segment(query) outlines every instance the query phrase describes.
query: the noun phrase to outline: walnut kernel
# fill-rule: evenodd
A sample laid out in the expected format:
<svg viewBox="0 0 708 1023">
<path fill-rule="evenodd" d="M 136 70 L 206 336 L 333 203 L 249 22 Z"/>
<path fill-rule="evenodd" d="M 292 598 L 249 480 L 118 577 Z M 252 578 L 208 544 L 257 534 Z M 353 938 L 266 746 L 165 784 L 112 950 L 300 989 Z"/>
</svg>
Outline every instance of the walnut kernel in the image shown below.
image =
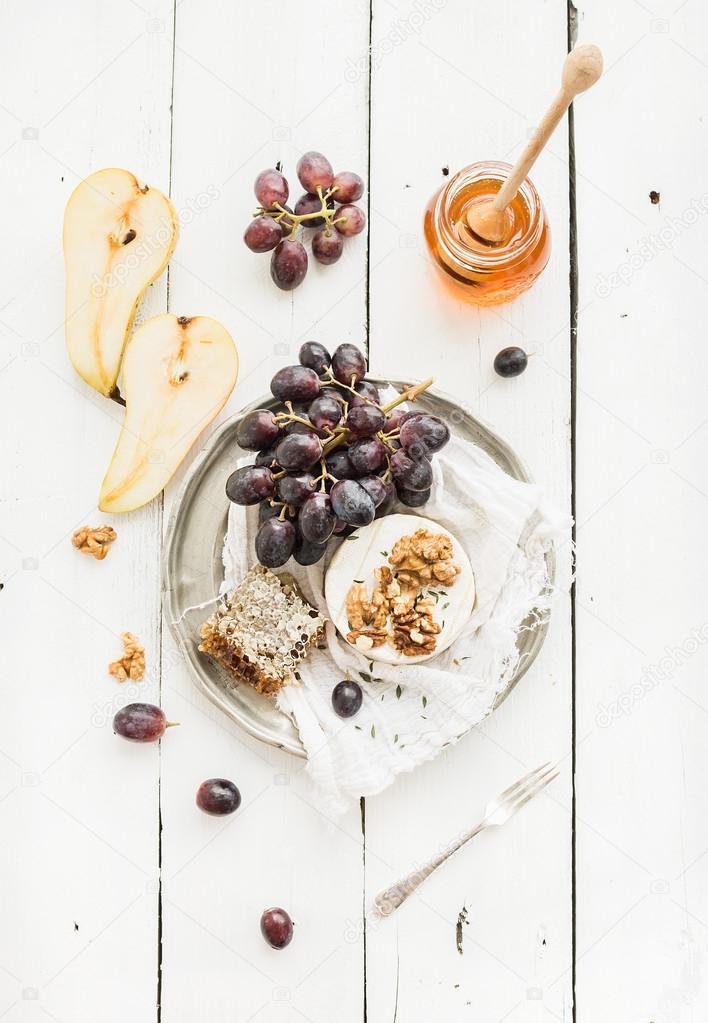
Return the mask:
<svg viewBox="0 0 708 1023">
<path fill-rule="evenodd" d="M 72 545 L 82 553 L 90 555 L 98 560 L 102 560 L 107 556 L 110 545 L 117 539 L 117 533 L 111 525 L 103 525 L 98 527 L 83 526 L 74 532 L 72 539 Z"/>
<path fill-rule="evenodd" d="M 143 679 L 145 668 L 145 660 L 144 649 L 134 635 L 126 631 L 122 636 L 124 651 L 122 658 L 109 664 L 108 671 L 117 681 L 122 683 L 128 679 L 132 681 L 139 681 Z"/>
</svg>

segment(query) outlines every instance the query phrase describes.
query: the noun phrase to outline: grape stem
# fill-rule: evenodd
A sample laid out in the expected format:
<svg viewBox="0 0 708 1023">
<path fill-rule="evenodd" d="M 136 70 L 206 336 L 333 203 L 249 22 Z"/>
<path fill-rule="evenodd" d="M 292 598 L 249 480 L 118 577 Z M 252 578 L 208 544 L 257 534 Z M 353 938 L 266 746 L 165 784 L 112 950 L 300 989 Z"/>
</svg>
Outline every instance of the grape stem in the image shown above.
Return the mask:
<svg viewBox="0 0 708 1023">
<path fill-rule="evenodd" d="M 326 493 L 326 484 L 327 480 L 332 480 L 336 482 L 335 478 L 331 476 L 327 470 L 326 464 L 323 457 L 320 461 L 321 473 L 313 482 L 315 486 L 320 482 L 320 493 Z"/>
<path fill-rule="evenodd" d="M 289 413 L 279 413 L 274 416 L 276 422 L 286 421 L 291 422 L 297 422 L 310 428 L 312 427 L 312 423 L 302 417 L 297 415 L 293 409 L 292 401 L 284 401 Z"/>
<path fill-rule="evenodd" d="M 366 404 L 370 404 L 377 408 L 381 408 L 381 406 L 365 395 L 358 393 L 353 386 L 343 383 L 335 378 L 332 374 L 331 369 L 323 379 L 325 384 L 341 388 L 355 395 L 359 398 Z M 356 379 L 356 377 L 352 377 L 352 381 Z"/>
<path fill-rule="evenodd" d="M 383 412 L 387 413 L 391 411 L 399 405 L 407 401 L 413 401 L 422 393 L 434 384 L 434 378 L 429 378 L 419 384 L 413 385 L 402 392 L 394 399 L 382 408 Z"/>
<path fill-rule="evenodd" d="M 336 209 L 327 205 L 327 201 L 333 194 L 336 188 L 328 188 L 323 194 L 321 186 L 317 187 L 317 195 L 321 203 L 321 208 L 306 214 L 296 214 L 287 210 L 279 203 L 274 203 L 272 208 L 267 209 L 261 206 L 255 213 L 253 217 L 268 217 L 280 225 L 290 226 L 290 232 L 287 240 L 293 240 L 296 236 L 298 227 L 305 222 L 318 218 L 322 218 L 328 231 L 335 224 L 346 220 L 346 217 L 336 217 Z"/>
</svg>

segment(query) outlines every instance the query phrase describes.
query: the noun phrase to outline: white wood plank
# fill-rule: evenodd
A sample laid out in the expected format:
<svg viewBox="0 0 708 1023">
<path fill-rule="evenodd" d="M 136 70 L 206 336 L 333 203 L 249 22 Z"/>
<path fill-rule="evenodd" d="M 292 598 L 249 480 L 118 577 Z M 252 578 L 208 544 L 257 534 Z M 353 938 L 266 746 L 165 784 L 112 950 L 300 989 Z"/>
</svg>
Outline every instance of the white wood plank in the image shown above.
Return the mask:
<svg viewBox="0 0 708 1023">
<path fill-rule="evenodd" d="M 429 374 L 511 443 L 562 508 L 570 503 L 567 132 L 562 127 L 553 140 L 555 154 L 542 157 L 532 176 L 545 203 L 553 230 L 553 260 L 534 289 L 515 303 L 482 313 L 442 295 L 424 250 L 421 215 L 429 197 L 443 181 L 443 167 L 454 171 L 478 159 L 515 158 L 554 90 L 566 49 L 565 4 L 464 3 L 460 0 L 437 4 L 377 3 L 373 20 L 372 146 L 371 363 L 376 372 L 423 378 Z M 389 921 L 369 923 L 367 967 L 369 1019 L 462 1018 L 468 1011 L 483 1020 L 569 1018 L 571 999 L 570 771 L 567 760 L 561 780 L 501 833 L 487 836 L 452 860 Z M 394 788 L 366 803 L 367 898 L 431 854 L 479 815 L 486 801 L 532 765 L 569 755 L 571 736 L 570 628 L 568 600 L 560 597 L 542 656 L 506 703 L 490 720 L 435 762 L 399 779 Z M 491 365 L 496 351 L 513 343 L 537 353 L 523 377 L 507 382 L 495 376 Z M 456 950 L 456 922 L 465 905 L 470 922 L 463 926 L 463 955 Z M 559 584 L 569 584 L 569 550 L 560 551 Z"/>
<path fill-rule="evenodd" d="M 362 836 L 359 808 L 333 824 L 320 813 L 300 761 L 250 740 L 202 698 L 184 668 L 177 662 L 163 682 L 164 703 L 183 724 L 175 742 L 162 744 L 163 877 L 163 1017 L 171 1023 L 206 1015 L 215 1020 L 326 1019 L 335 1005 L 341 1021 L 361 1020 L 363 1003 Z M 315 17 L 304 2 L 238 5 L 212 0 L 178 6 L 174 117 L 173 196 L 179 209 L 203 192 L 215 198 L 184 230 L 170 273 L 170 307 L 177 314 L 209 313 L 224 322 L 239 344 L 242 377 L 224 415 L 265 393 L 275 369 L 295 360 L 300 343 L 310 337 L 332 346 L 344 340 L 364 341 L 366 236 L 351 240 L 341 261 L 333 267 L 311 266 L 306 282 L 292 295 L 279 292 L 269 278 L 269 258 L 246 250 L 241 238 L 255 205 L 252 183 L 260 170 L 282 160 L 295 200 L 301 192 L 293 170 L 300 154 L 310 148 L 325 150 L 337 167 L 367 174 L 367 77 L 347 80 L 340 38 L 358 54 L 367 52 L 368 13 L 364 5 L 318 9 Z M 225 824 L 201 816 L 192 799 L 201 780 L 219 774 L 232 777 L 242 790 L 243 808 Z M 268 949 L 258 930 L 261 911 L 274 904 L 286 907 L 296 922 L 294 941 L 284 954 Z M 173 647 L 165 629 L 166 662 Z"/>
<path fill-rule="evenodd" d="M 706 1018 L 708 994 L 700 981 L 700 965 L 708 949 L 705 765 L 708 719 L 703 681 L 707 662 L 705 625 L 708 588 L 705 571 L 707 494 L 704 380 L 708 364 L 702 329 L 708 287 L 705 262 L 708 222 L 703 204 L 708 140 L 702 105 L 708 73 L 707 11 L 699 4 L 603 4 L 587 1 L 579 9 L 581 40 L 601 42 L 608 67 L 596 95 L 576 111 L 580 293 L 578 435 L 578 707 L 578 779 L 577 1006 L 579 1023 L 595 1020 L 610 1004 L 617 1019 L 664 1022 Z M 661 193 L 654 205 L 649 192 Z"/>
<path fill-rule="evenodd" d="M 0 731 L 2 851 L 0 861 L 5 893 L 0 951 L 0 1014 L 9 1021 L 45 1017 L 82 1023 L 100 1014 L 104 1020 L 154 1021 L 156 996 L 158 750 L 131 747 L 111 735 L 110 721 L 122 701 L 159 697 L 159 504 L 115 522 L 119 537 L 107 560 L 100 563 L 79 555 L 69 544 L 72 530 L 105 519 L 96 510 L 97 493 L 123 418 L 118 406 L 90 392 L 73 372 L 64 348 L 61 231 L 64 204 L 81 177 L 105 165 L 123 165 L 157 186 L 166 187 L 169 162 L 169 97 L 171 58 L 168 4 L 121 4 L 120 16 L 108 0 L 83 0 L 72 5 L 35 8 L 15 2 L 3 4 L 4 31 L 0 45 L 4 87 L 0 115 L 0 184 L 6 197 L 3 221 L 0 402 L 3 408 L 2 559 L 4 635 Z M 131 628 L 145 644 L 149 679 L 142 686 L 121 688 L 106 673 L 107 664 L 121 653 L 120 632 Z M 147 309 L 164 309 L 165 283 L 153 287 Z"/>
</svg>

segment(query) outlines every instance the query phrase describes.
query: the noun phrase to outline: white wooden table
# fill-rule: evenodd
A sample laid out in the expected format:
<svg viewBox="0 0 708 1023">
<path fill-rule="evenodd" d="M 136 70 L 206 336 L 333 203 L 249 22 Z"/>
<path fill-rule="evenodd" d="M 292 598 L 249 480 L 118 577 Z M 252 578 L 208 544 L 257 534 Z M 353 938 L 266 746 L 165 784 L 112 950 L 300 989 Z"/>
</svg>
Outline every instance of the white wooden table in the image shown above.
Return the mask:
<svg viewBox="0 0 708 1023">
<path fill-rule="evenodd" d="M 569 11 L 561 0 L 350 0 L 316 5 L 300 0 L 88 0 L 48 5 L 4 0 L 1 37 L 0 178 L 3 196 L 0 407 L 2 415 L 0 801 L 0 1020 L 68 1023 L 307 1021 L 542 1021 L 696 1023 L 708 1017 L 708 823 L 706 785 L 708 649 L 706 327 L 708 13 L 699 0 L 590 0 Z M 143 313 L 212 314 L 229 328 L 241 349 L 241 378 L 225 415 L 256 398 L 304 339 L 367 344 L 373 372 L 419 378 L 429 374 L 510 442 L 561 506 L 576 513 L 578 582 L 574 598 L 559 599 L 543 654 L 500 711 L 454 748 L 339 821 L 321 814 L 299 761 L 248 738 L 199 696 L 160 619 L 160 536 L 179 478 L 161 500 L 116 522 L 119 540 L 103 564 L 78 555 L 68 539 L 79 524 L 98 521 L 96 493 L 118 432 L 123 410 L 90 391 L 73 372 L 64 349 L 61 225 L 65 201 L 82 176 L 115 164 L 172 193 L 183 231 L 170 271 L 153 286 Z M 479 158 L 515 158 L 552 93 L 568 43 L 575 36 L 604 50 L 606 76 L 557 133 L 533 175 L 551 218 L 552 262 L 533 291 L 512 305 L 484 313 L 441 300 L 422 248 L 421 209 L 447 172 Z M 258 170 L 282 160 L 287 171 L 311 147 L 369 181 L 370 235 L 349 243 L 339 265 L 315 269 L 292 296 L 278 292 L 268 279 L 267 258 L 248 253 L 240 239 L 253 206 L 252 183 Z M 485 836 L 455 858 L 391 920 L 376 923 L 368 914 L 373 894 L 474 819 L 486 801 L 532 765 L 561 758 L 564 772 L 552 788 L 500 833 Z M 159 701 L 180 725 L 159 748 L 125 745 L 110 733 L 114 710 L 134 698 Z M 242 810 L 222 823 L 194 808 L 197 783 L 218 773 L 234 778 L 244 794 Z M 127 628 L 147 646 L 147 681 L 129 690 L 105 675 Z M 273 953 L 259 937 L 258 915 L 273 904 L 286 906 L 297 923 L 288 951 Z M 494 354 L 511 343 L 536 353 L 523 377 L 504 382 L 491 371 Z M 560 582 L 570 584 L 570 549 L 560 550 Z M 466 906 L 462 955 L 456 949 L 456 923 Z"/>
</svg>

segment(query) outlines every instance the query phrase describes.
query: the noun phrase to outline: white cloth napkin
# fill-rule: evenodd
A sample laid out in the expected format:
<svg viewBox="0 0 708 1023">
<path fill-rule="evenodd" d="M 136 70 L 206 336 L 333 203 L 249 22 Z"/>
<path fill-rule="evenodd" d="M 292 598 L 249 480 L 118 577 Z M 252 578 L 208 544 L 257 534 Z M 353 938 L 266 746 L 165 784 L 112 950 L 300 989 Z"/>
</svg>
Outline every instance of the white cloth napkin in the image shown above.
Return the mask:
<svg viewBox="0 0 708 1023">
<path fill-rule="evenodd" d="M 482 449 L 454 437 L 433 460 L 435 477 L 431 499 L 419 512 L 452 532 L 467 552 L 475 575 L 478 599 L 467 627 L 448 650 L 425 662 L 412 665 L 390 665 L 373 662 L 351 648 L 328 622 L 326 649 L 312 651 L 300 667 L 301 685 L 285 687 L 276 698 L 279 709 L 293 718 L 308 756 L 307 770 L 318 787 L 322 809 L 333 814 L 344 812 L 353 800 L 383 791 L 397 775 L 435 757 L 442 748 L 456 741 L 490 713 L 497 695 L 515 672 L 519 659 L 515 638 L 525 619 L 534 611 L 537 625 L 548 615 L 553 594 L 544 557 L 554 543 L 569 537 L 570 518 L 550 507 L 540 487 L 511 479 Z M 221 592 L 234 588 L 255 561 L 254 539 L 257 528 L 257 509 L 231 505 L 224 551 L 225 580 Z M 306 569 L 291 561 L 284 569 L 296 579 L 306 600 L 327 614 L 324 590 L 326 564 L 340 540 L 332 540 L 325 560 Z M 360 712 L 346 721 L 332 710 L 331 695 L 334 684 L 347 677 L 359 682 L 365 695 Z M 416 510 L 401 507 L 396 510 L 416 515 Z"/>
</svg>

